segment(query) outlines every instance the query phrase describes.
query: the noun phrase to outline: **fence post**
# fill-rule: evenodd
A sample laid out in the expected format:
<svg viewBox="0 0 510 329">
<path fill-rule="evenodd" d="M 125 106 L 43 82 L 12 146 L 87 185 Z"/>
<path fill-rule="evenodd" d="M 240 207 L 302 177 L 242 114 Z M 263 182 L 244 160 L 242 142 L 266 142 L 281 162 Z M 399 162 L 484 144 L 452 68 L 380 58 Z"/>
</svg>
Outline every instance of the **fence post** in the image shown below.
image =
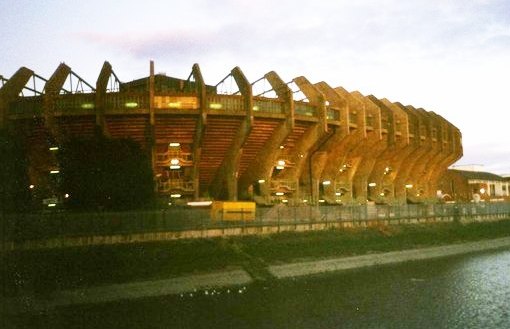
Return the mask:
<svg viewBox="0 0 510 329">
<path fill-rule="evenodd" d="M 280 207 L 278 207 L 277 210 L 277 231 L 280 232 Z"/>
</svg>

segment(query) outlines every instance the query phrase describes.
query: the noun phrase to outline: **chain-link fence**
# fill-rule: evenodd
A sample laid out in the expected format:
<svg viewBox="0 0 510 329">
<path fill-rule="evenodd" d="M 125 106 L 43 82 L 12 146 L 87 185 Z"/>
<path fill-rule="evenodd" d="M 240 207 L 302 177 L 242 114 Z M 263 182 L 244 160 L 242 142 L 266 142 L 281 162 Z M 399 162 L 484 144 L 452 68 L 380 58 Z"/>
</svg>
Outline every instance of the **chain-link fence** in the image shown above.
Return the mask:
<svg viewBox="0 0 510 329">
<path fill-rule="evenodd" d="M 455 219 L 475 219 L 480 216 L 493 215 L 507 215 L 510 219 L 510 203 L 473 203 L 469 204 L 423 204 L 394 206 L 390 205 L 358 205 L 354 206 L 326 205 L 312 206 L 308 205 L 296 206 L 289 206 L 282 204 L 269 207 L 257 207 L 254 219 L 248 219 L 250 216 L 243 217 L 243 211 L 240 211 L 239 220 L 212 220 L 209 208 L 173 207 L 157 210 L 118 212 L 94 212 L 80 213 L 60 211 L 37 213 L 9 214 L 2 216 L 0 230 L 3 241 L 18 241 L 73 236 L 107 235 L 152 232 L 161 232 L 210 229 L 217 228 L 259 226 L 272 226 L 342 221 L 355 221 L 419 219 L 447 217 Z"/>
</svg>

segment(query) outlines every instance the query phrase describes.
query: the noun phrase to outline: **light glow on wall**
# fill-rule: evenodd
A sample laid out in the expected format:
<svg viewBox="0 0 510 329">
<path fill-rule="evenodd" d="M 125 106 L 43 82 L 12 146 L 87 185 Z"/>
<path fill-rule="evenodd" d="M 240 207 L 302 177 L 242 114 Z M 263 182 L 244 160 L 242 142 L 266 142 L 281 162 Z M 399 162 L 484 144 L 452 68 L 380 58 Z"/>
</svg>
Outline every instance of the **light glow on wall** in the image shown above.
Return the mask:
<svg viewBox="0 0 510 329">
<path fill-rule="evenodd" d="M 136 102 L 127 102 L 126 104 L 125 102 L 125 107 L 130 108 L 134 108 L 138 107 L 138 103 Z"/>
<path fill-rule="evenodd" d="M 210 109 L 220 109 L 222 108 L 222 104 L 218 103 L 210 103 L 209 105 Z"/>
</svg>

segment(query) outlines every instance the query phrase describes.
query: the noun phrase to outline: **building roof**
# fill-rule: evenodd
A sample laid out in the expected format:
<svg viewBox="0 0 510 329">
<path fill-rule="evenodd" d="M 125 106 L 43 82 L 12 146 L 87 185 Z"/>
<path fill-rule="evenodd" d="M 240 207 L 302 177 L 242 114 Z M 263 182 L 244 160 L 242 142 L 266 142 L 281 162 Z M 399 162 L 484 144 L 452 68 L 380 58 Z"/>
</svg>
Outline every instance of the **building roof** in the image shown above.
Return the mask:
<svg viewBox="0 0 510 329">
<path fill-rule="evenodd" d="M 472 171 L 462 170 L 450 169 L 450 171 L 460 174 L 460 175 L 469 180 L 476 180 L 497 181 L 504 181 L 508 180 L 503 177 L 493 173 L 478 171 Z"/>
</svg>

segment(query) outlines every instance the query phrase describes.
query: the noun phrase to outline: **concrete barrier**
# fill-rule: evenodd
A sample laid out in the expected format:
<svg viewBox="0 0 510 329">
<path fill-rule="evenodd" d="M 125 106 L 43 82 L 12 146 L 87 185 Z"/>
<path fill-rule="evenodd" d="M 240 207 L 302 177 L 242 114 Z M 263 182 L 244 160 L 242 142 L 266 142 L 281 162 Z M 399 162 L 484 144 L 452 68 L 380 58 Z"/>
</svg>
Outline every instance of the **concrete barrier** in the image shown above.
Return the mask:
<svg viewBox="0 0 510 329">
<path fill-rule="evenodd" d="M 359 220 L 301 223 L 288 223 L 277 225 L 243 226 L 216 228 L 210 228 L 179 231 L 153 232 L 105 235 L 68 237 L 61 237 L 48 239 L 17 241 L 6 241 L 1 244 L 0 251 L 29 250 L 90 246 L 99 245 L 126 244 L 131 243 L 163 241 L 169 241 L 183 239 L 214 238 L 218 237 L 274 234 L 284 232 L 300 232 L 359 227 L 363 228 L 386 225 L 404 225 L 426 223 L 454 222 L 456 218 L 452 216 L 445 217 L 413 218 L 407 218 L 364 220 Z M 459 222 L 464 224 L 476 222 L 491 222 L 510 218 L 505 214 L 495 214 L 493 215 L 464 215 L 457 218 Z"/>
</svg>

